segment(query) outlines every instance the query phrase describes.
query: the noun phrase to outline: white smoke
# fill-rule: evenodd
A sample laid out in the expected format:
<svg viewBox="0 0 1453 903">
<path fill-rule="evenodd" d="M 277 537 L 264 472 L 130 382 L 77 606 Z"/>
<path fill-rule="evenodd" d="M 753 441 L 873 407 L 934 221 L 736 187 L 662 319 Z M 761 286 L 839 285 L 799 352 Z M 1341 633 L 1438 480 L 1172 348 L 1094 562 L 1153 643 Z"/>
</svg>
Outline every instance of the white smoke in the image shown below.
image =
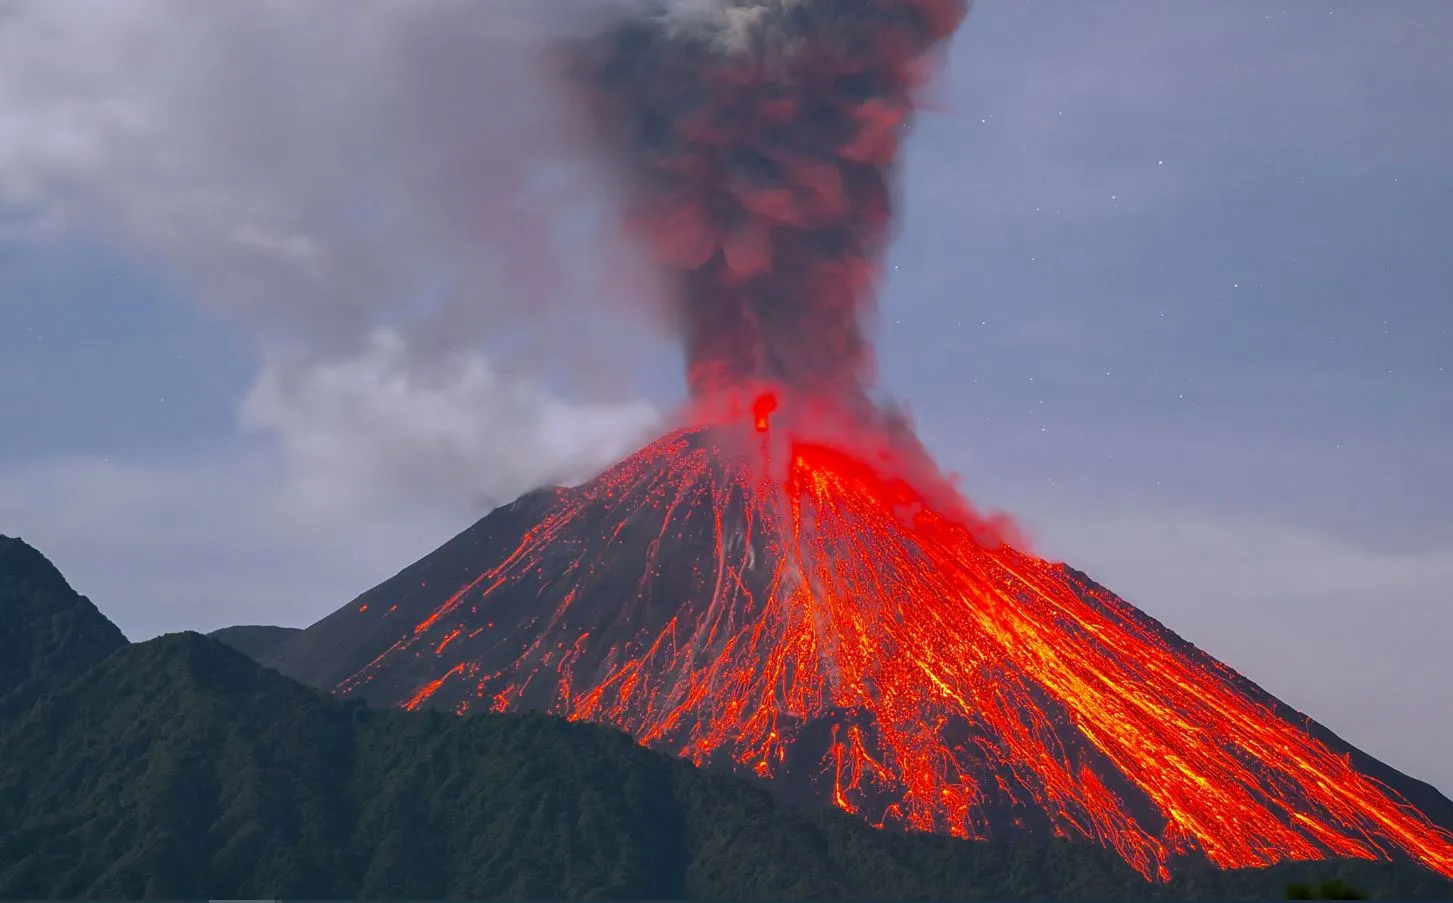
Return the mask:
<svg viewBox="0 0 1453 903">
<path fill-rule="evenodd" d="M 338 510 L 340 501 L 366 492 L 379 511 L 395 511 L 423 500 L 465 496 L 478 507 L 492 507 L 511 501 L 524 487 L 579 482 L 599 464 L 620 458 L 640 444 L 654 421 L 654 412 L 645 405 L 592 406 L 568 404 L 532 383 L 502 378 L 474 353 L 455 352 L 421 362 L 411 358 L 405 342 L 394 332 L 376 333 L 363 356 L 333 363 L 270 359 L 241 409 L 244 426 L 281 437 L 284 452 L 297 464 L 300 476 L 288 495 L 305 510 Z"/>
<path fill-rule="evenodd" d="M 169 268 L 200 305 L 245 325 L 257 338 L 266 366 L 244 409 L 246 425 L 275 434 L 305 472 L 340 480 L 461 480 L 456 490 L 505 498 L 535 478 L 580 470 L 572 445 L 586 443 L 597 465 L 619 444 L 600 435 L 635 435 L 651 412 L 597 378 L 610 360 L 570 352 L 591 345 L 590 327 L 567 328 L 604 303 L 618 316 L 651 287 L 618 266 L 604 277 L 601 260 L 631 261 L 630 254 L 589 219 L 610 201 L 575 150 L 574 115 L 556 95 L 539 50 L 570 4 L 451 0 L 360 0 L 347 6 L 262 0 L 235 4 L 163 0 L 0 0 L 0 240 L 77 235 L 110 242 Z M 590 371 L 591 404 L 572 404 L 542 388 L 570 366 Z M 541 355 L 546 331 L 566 353 Z"/>
</svg>

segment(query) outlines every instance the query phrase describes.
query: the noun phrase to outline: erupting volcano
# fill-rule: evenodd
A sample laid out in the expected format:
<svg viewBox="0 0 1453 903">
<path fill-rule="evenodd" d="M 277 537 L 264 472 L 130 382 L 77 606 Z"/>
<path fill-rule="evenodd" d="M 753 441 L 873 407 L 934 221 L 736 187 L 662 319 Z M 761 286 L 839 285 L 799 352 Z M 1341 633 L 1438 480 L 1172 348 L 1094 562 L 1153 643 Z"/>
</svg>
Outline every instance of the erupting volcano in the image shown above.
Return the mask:
<svg viewBox="0 0 1453 903">
<path fill-rule="evenodd" d="M 1200 855 L 1226 868 L 1332 856 L 1413 859 L 1453 877 L 1453 803 L 1357 752 L 1077 572 L 1026 554 L 1004 525 L 980 517 L 935 468 L 902 419 L 871 399 L 871 356 L 863 325 L 889 229 L 893 163 L 929 58 L 966 15 L 963 0 L 735 0 L 629 13 L 571 48 L 572 74 L 625 189 L 629 222 L 669 276 L 693 394 L 674 430 L 580 487 L 537 491 L 491 514 L 432 555 L 290 641 L 271 662 L 298 678 L 379 703 L 462 712 L 532 708 L 617 726 L 652 748 L 758 776 L 789 800 L 823 800 L 871 821 L 969 838 L 1067 837 L 1111 846 L 1148 878 L 1166 878 L 1178 857 Z"/>
</svg>

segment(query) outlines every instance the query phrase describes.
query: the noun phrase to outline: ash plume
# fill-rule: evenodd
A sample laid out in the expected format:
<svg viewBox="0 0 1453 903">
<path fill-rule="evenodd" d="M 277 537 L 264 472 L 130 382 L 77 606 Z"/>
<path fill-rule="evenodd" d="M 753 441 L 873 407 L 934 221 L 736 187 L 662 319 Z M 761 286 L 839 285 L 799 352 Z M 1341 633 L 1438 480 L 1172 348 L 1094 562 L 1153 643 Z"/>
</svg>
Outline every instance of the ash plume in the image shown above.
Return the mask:
<svg viewBox="0 0 1453 903">
<path fill-rule="evenodd" d="M 597 122 L 598 141 L 625 184 L 628 228 L 641 239 L 665 274 L 686 353 L 690 386 L 697 397 L 727 387 L 764 382 L 856 400 L 871 381 L 873 362 L 864 322 L 873 309 L 878 266 L 890 236 L 896 156 L 933 51 L 949 39 L 968 12 L 968 0 L 725 0 L 708 4 L 661 3 L 617 13 L 572 50 L 570 75 Z"/>
</svg>

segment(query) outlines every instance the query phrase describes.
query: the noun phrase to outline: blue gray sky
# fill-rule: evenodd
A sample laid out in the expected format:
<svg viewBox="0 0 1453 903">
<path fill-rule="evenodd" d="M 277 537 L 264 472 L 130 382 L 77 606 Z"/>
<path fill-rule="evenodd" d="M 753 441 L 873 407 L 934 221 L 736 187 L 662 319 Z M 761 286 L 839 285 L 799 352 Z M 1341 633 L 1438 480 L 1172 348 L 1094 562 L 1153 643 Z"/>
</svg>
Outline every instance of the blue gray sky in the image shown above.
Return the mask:
<svg viewBox="0 0 1453 903">
<path fill-rule="evenodd" d="M 580 477 L 632 447 L 682 394 L 677 352 L 649 319 L 653 286 L 603 214 L 611 197 L 576 151 L 571 120 L 530 68 L 535 37 L 569 20 L 570 0 L 525 17 L 512 0 L 361 0 L 349 10 L 289 0 L 207 5 L 179 0 L 8 0 L 0 13 L 0 530 L 36 543 L 133 638 L 240 623 L 309 624 L 534 483 Z M 910 407 L 926 441 L 976 502 L 1016 514 L 1041 554 L 1073 564 L 1375 756 L 1453 793 L 1453 476 L 1453 154 L 1453 5 L 1440 0 L 1360 2 L 978 0 L 910 146 L 904 206 L 879 328 L 883 384 Z"/>
</svg>

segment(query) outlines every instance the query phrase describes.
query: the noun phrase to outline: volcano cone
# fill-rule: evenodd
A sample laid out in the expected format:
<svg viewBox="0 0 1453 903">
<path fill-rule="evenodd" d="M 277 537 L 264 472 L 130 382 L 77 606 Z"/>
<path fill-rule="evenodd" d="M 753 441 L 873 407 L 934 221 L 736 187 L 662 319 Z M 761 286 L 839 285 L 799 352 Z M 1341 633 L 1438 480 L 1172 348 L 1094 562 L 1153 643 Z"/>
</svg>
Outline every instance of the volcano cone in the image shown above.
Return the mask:
<svg viewBox="0 0 1453 903">
<path fill-rule="evenodd" d="M 465 712 L 537 709 L 619 727 L 652 748 L 764 778 L 787 799 L 824 801 L 871 821 L 969 838 L 1063 837 L 1110 846 L 1150 879 L 1165 878 L 1181 856 L 1202 856 L 1225 868 L 1332 857 L 1412 859 L 1453 876 L 1449 800 L 1351 749 L 1076 571 L 1024 554 L 895 472 L 891 461 L 814 440 L 780 438 L 758 407 L 740 420 L 672 432 L 579 488 L 538 492 L 494 513 L 435 553 L 310 629 L 283 648 L 274 664 L 296 677 L 380 704 Z"/>
<path fill-rule="evenodd" d="M 626 205 L 626 224 L 662 271 L 696 412 L 679 428 L 579 488 L 539 492 L 496 512 L 421 562 L 288 643 L 274 662 L 292 676 L 376 703 L 464 712 L 531 708 L 616 726 L 661 751 L 763 778 L 786 799 L 823 801 L 876 823 L 971 838 L 1064 837 L 1107 845 L 1149 878 L 1165 878 L 1178 858 L 1198 855 L 1227 868 L 1333 856 L 1414 859 L 1453 877 L 1453 803 L 1357 753 L 1077 573 L 1025 553 L 953 492 L 897 417 L 872 401 L 873 359 L 868 330 L 894 207 L 898 152 L 933 60 L 968 12 L 967 0 L 712 0 L 627 6 L 569 52 L 571 81 Z"/>
</svg>

